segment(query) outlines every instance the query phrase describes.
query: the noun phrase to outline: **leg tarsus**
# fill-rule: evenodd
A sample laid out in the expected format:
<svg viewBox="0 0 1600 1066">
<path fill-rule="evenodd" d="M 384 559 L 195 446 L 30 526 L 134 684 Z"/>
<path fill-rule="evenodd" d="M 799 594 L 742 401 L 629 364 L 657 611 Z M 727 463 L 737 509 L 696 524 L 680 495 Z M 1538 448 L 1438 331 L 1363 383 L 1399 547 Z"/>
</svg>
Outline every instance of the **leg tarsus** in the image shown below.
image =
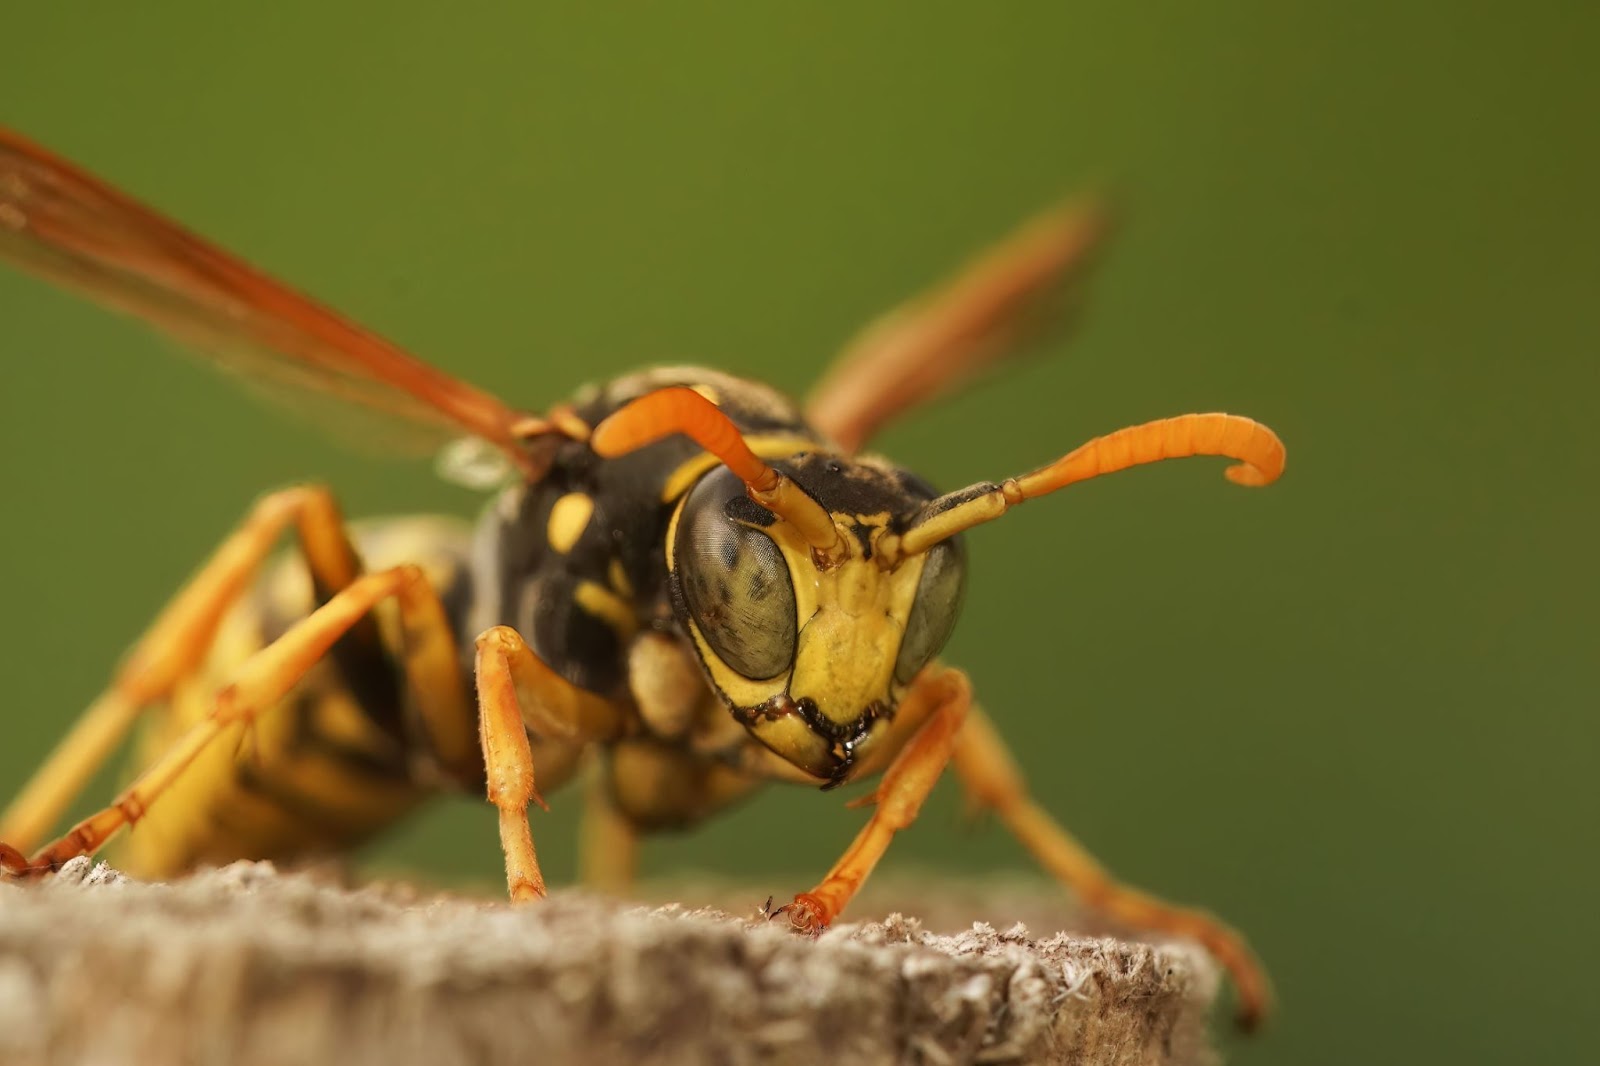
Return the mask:
<svg viewBox="0 0 1600 1066">
<path fill-rule="evenodd" d="M 13 878 L 20 879 L 32 875 L 37 872 L 24 854 L 15 848 L 5 843 L 0 843 L 0 878 Z"/>
<path fill-rule="evenodd" d="M 542 662 L 517 630 L 500 624 L 485 631 L 476 640 L 476 675 L 480 740 L 487 782 L 487 797 L 498 811 L 502 849 L 505 855 L 508 891 L 514 902 L 534 900 L 547 894 L 528 822 L 528 805 L 534 802 L 548 810 L 536 787 L 529 730 L 575 745 L 618 734 L 622 720 L 620 708 L 597 695 L 577 687 Z"/>
<path fill-rule="evenodd" d="M 505 859 L 508 894 L 513 902 L 527 902 L 546 896 L 546 886 L 537 859 L 528 818 L 528 805 L 538 797 L 531 749 L 517 691 L 516 674 L 530 675 L 526 660 L 534 655 L 518 632 L 506 626 L 495 626 L 477 637 L 476 672 L 479 699 L 480 735 L 486 774 L 487 799 L 497 808 L 501 843 Z"/>
<path fill-rule="evenodd" d="M 1237 1022 L 1241 1029 L 1254 1029 L 1270 1011 L 1272 996 L 1266 973 L 1242 936 L 1218 919 L 1202 911 L 1174 905 L 1116 881 L 1086 849 L 1032 799 L 1022 775 L 987 715 L 975 706 L 957 736 L 953 760 L 956 773 L 967 792 L 970 810 L 992 810 L 1049 874 L 1075 893 L 1084 904 L 1132 927 L 1156 930 L 1189 938 L 1201 944 L 1229 971 L 1238 992 Z"/>
<path fill-rule="evenodd" d="M 952 668 L 933 668 L 919 676 L 903 702 L 907 705 L 930 701 L 931 711 L 916 710 L 927 715 L 885 773 L 880 784 L 867 799 L 877 804 L 866 825 L 823 880 L 809 892 L 801 893 L 781 913 L 787 913 L 795 930 L 814 934 L 831 923 L 847 905 L 881 858 L 896 833 L 910 826 L 951 758 L 956 737 L 970 705 L 971 688 L 964 674 Z"/>
<path fill-rule="evenodd" d="M 815 894 L 802 892 L 796 895 L 792 902 L 774 910 L 770 908 L 770 896 L 766 910 L 768 919 L 787 918 L 790 928 L 798 934 L 814 938 L 820 935 L 830 925 L 833 916 L 829 915 L 826 905 Z"/>
</svg>

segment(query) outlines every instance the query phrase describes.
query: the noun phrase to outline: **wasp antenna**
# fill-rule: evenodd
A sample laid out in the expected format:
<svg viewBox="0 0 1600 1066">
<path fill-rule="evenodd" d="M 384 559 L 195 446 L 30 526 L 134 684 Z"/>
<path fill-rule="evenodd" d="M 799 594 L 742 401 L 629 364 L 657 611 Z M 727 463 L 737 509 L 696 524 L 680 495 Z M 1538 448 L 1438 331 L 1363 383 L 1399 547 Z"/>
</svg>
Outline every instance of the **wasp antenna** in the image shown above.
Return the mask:
<svg viewBox="0 0 1600 1066">
<path fill-rule="evenodd" d="M 1221 413 L 1187 414 L 1129 427 L 1093 439 L 1053 463 L 999 485 L 977 486 L 934 499 L 926 506 L 901 538 L 901 552 L 915 555 L 960 532 L 1000 516 L 1018 503 L 1048 494 L 1073 483 L 1136 466 L 1168 459 L 1207 455 L 1226 456 L 1239 461 L 1224 472 L 1230 481 L 1252 487 L 1270 484 L 1283 474 L 1287 451 L 1278 436 L 1267 426 L 1245 417 Z"/>
<path fill-rule="evenodd" d="M 752 498 L 795 527 L 806 541 L 826 559 L 838 555 L 843 542 L 829 512 L 786 477 L 752 453 L 736 425 L 714 404 L 692 388 L 675 386 L 657 390 L 630 402 L 598 424 L 590 438 L 590 447 L 602 457 L 615 458 L 675 434 L 685 435 L 728 467 L 747 487 Z"/>
</svg>

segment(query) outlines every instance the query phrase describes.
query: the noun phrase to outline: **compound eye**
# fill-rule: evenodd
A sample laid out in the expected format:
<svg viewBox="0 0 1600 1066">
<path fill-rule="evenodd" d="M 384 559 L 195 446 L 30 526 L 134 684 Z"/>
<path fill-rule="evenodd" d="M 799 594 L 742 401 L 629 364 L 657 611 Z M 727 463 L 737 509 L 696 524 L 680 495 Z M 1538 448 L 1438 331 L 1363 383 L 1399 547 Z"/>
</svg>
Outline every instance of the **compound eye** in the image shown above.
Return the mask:
<svg viewBox="0 0 1600 1066">
<path fill-rule="evenodd" d="M 749 512 L 743 485 L 724 468 L 704 477 L 687 498 L 675 537 L 674 560 L 689 614 L 715 654 L 728 666 L 750 680 L 768 680 L 785 672 L 793 661 L 798 627 L 796 599 L 787 563 L 780 549 L 767 534 L 731 518 L 729 511 Z"/>
<path fill-rule="evenodd" d="M 965 576 L 964 550 L 958 537 L 929 548 L 895 667 L 895 678 L 902 684 L 908 684 L 915 676 L 942 648 L 952 632 L 964 596 Z"/>
</svg>

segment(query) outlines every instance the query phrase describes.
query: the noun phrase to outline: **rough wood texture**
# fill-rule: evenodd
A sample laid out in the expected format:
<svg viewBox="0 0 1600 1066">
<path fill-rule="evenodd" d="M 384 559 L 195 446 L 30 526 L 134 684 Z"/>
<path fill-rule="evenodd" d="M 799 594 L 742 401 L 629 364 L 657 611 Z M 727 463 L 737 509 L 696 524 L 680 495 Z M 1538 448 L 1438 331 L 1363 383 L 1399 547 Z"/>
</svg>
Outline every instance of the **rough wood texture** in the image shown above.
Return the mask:
<svg viewBox="0 0 1600 1066">
<path fill-rule="evenodd" d="M 1001 932 L 981 923 L 956 936 L 928 933 L 912 918 L 846 925 L 810 942 L 771 925 L 677 908 L 628 907 L 575 893 L 559 893 L 542 905 L 520 908 L 457 898 L 411 899 L 384 887 L 352 891 L 245 863 L 172 885 L 133 884 L 105 867 L 75 859 L 55 880 L 36 886 L 0 885 L 0 1061 L 10 1066 L 54 1064 L 363 1064 L 766 1063 L 1193 1063 L 1210 1061 L 1204 1026 L 1218 977 L 1198 948 L 1052 936 L 1036 940 L 1020 926 Z"/>
</svg>

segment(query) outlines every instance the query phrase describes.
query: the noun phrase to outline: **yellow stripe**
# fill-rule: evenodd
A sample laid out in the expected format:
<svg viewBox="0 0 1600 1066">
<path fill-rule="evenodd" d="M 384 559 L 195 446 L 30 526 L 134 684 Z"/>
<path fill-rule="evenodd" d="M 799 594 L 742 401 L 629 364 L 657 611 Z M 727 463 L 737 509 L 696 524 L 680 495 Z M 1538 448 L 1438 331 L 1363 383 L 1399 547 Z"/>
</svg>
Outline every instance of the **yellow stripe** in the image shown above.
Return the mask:
<svg viewBox="0 0 1600 1066">
<path fill-rule="evenodd" d="M 691 457 L 670 473 L 665 481 L 660 498 L 662 502 L 671 502 L 683 494 L 701 477 L 720 462 L 714 456 L 703 452 Z M 753 435 L 745 438 L 746 445 L 759 457 L 766 459 L 784 458 L 799 452 L 816 450 L 819 446 L 817 441 L 808 437 L 791 434 L 767 435 Z"/>
<path fill-rule="evenodd" d="M 626 642 L 636 632 L 638 625 L 637 618 L 630 604 L 595 581 L 583 581 L 578 585 L 574 595 L 575 602 L 589 614 L 600 619 L 617 632 L 622 641 Z"/>
<path fill-rule="evenodd" d="M 608 568 L 608 578 L 613 591 L 626 599 L 630 600 L 636 595 L 620 559 L 615 557 L 610 560 Z"/>
</svg>

